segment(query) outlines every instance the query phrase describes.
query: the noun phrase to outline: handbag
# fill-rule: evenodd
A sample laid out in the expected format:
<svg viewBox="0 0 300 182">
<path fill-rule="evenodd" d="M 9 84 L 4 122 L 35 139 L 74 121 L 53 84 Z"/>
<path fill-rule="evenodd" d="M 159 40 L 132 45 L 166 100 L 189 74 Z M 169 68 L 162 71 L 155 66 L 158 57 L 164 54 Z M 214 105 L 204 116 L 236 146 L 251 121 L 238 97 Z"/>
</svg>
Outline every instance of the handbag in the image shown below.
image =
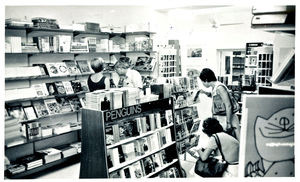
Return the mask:
<svg viewBox="0 0 300 182">
<path fill-rule="evenodd" d="M 204 161 L 203 162 L 199 156 L 199 158 L 196 163 L 195 168 L 194 170 L 197 175 L 204 177 L 222 177 L 223 173 L 224 173 L 228 166 L 228 162 L 225 160 L 220 143 L 219 139 L 217 135 L 213 135 L 213 136 L 215 139 L 218 147 L 222 156 L 222 159 L 218 159 L 211 156 L 209 157 Z"/>
<path fill-rule="evenodd" d="M 224 103 L 220 95 L 218 94 L 214 96 L 213 97 L 213 115 L 226 115 L 226 108 Z M 230 99 L 232 107 L 232 113 L 235 113 L 239 111 L 240 109 L 240 107 L 237 101 L 232 95 L 232 94 L 229 93 L 227 89 L 227 91 L 228 95 Z"/>
</svg>

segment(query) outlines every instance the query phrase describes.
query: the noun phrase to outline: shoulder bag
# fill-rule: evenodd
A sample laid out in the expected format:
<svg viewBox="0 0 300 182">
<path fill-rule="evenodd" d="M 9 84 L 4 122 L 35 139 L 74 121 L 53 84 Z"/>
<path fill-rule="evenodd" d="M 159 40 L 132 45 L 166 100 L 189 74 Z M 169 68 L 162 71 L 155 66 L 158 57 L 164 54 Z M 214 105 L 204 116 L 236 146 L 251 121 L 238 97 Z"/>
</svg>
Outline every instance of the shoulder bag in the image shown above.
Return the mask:
<svg viewBox="0 0 300 182">
<path fill-rule="evenodd" d="M 222 177 L 223 173 L 224 173 L 228 166 L 228 162 L 226 161 L 224 157 L 219 139 L 217 135 L 213 135 L 213 137 L 214 137 L 218 147 L 222 156 L 222 159 L 218 159 L 213 157 L 213 156 L 208 157 L 208 159 L 204 161 L 203 162 L 199 156 L 199 158 L 196 163 L 195 168 L 194 170 L 197 175 L 204 177 Z"/>
<path fill-rule="evenodd" d="M 220 95 L 218 94 L 214 96 L 213 97 L 213 115 L 226 115 L 226 108 L 224 103 Z M 231 95 L 227 89 L 226 89 L 230 100 L 231 102 L 232 108 L 232 112 L 235 113 L 239 111 L 240 109 L 240 107 L 237 101 L 232 95 L 232 93 Z"/>
</svg>

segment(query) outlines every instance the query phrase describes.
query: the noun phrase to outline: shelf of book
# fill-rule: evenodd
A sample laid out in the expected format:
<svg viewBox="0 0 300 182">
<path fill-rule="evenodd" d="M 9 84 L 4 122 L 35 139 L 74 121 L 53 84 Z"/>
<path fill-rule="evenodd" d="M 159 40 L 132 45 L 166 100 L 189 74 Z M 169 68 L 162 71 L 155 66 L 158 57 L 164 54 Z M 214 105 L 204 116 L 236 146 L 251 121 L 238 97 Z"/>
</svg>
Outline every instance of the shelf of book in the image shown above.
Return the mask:
<svg viewBox="0 0 300 182">
<path fill-rule="evenodd" d="M 153 154 L 154 154 L 173 145 L 177 143 L 174 140 L 173 142 L 168 144 L 164 146 L 159 149 L 153 151 L 149 151 L 151 152 L 144 155 L 136 157 L 134 160 L 127 161 L 122 163 L 119 163 L 121 164 L 115 167 L 109 168 L 109 171 L 108 172 L 110 173 L 123 168 L 126 166 L 127 166 L 133 163 L 141 160 L 142 159 L 152 155 Z"/>
<path fill-rule="evenodd" d="M 40 120 L 51 117 L 60 117 L 66 115 L 75 113 L 79 113 L 80 111 L 81 110 L 78 110 L 70 112 L 65 112 L 57 114 L 47 115 L 48 116 L 37 117 L 36 119 L 32 119 L 28 120 L 20 121 L 20 123 L 25 124 L 26 124 L 38 121 L 39 120 Z"/>
<path fill-rule="evenodd" d="M 125 55 L 129 53 L 142 53 L 150 56 L 152 52 L 153 53 L 156 53 L 156 51 L 120 51 L 121 56 L 122 55 Z"/>
<path fill-rule="evenodd" d="M 164 165 L 160 170 L 166 169 L 172 165 L 176 165 L 176 168 L 181 169 L 178 155 L 176 150 L 175 131 L 173 121 L 174 121 L 173 106 L 173 97 L 165 99 L 144 103 L 107 111 L 100 111 L 88 109 L 83 109 L 82 114 L 82 153 L 80 174 L 80 178 L 108 178 L 117 173 L 122 173 L 134 166 L 138 163 L 143 168 L 144 163 L 156 156 L 161 159 L 163 155 L 168 157 L 168 164 L 164 161 Z M 140 177 L 150 177 L 160 172 L 155 167 L 155 170 L 143 173 Z M 132 147 L 136 149 L 137 153 L 131 153 Z M 118 177 L 127 177 L 129 175 L 122 176 L 122 174 Z M 146 129 L 146 122 L 150 128 Z M 109 141 L 109 145 L 105 144 Z M 132 178 L 134 174 L 130 174 Z M 160 163 L 159 167 L 163 166 Z M 147 116 L 149 117 L 147 122 Z M 153 123 L 151 125 L 151 119 Z"/>
<path fill-rule="evenodd" d="M 44 165 L 28 170 L 24 170 L 26 171 L 17 174 L 11 175 L 7 174 L 7 176 L 11 179 L 27 179 L 25 178 L 29 179 L 31 178 L 30 175 L 39 174 L 37 173 L 48 169 L 53 167 L 58 168 L 55 166 L 62 165 L 66 165 L 67 162 L 72 163 L 79 162 L 80 160 L 80 153 L 79 153 L 72 156 L 60 159 L 61 160 L 56 160 L 56 161 L 45 164 L 42 164 Z"/>
<path fill-rule="evenodd" d="M 171 166 L 177 162 L 178 162 L 178 159 L 175 159 L 171 162 L 166 164 L 161 167 L 155 169 L 155 172 L 153 172 L 143 177 L 142 176 L 142 180 L 144 178 L 151 178 L 149 177 L 153 176 L 162 171 L 170 166 Z"/>
<path fill-rule="evenodd" d="M 63 78 L 81 76 L 87 76 L 92 74 L 94 73 L 86 73 L 82 74 L 79 74 L 59 76 L 52 76 L 44 75 L 36 76 L 20 77 L 13 77 L 5 78 L 5 81 L 10 81 L 25 80 L 29 80 L 44 79 L 50 79 Z"/>
<path fill-rule="evenodd" d="M 173 126 L 173 124 L 171 124 L 157 129 L 156 130 L 141 134 L 141 135 L 134 137 L 133 137 L 126 139 L 120 141 L 120 142 L 113 144 L 107 146 L 107 149 L 110 149 L 118 146 L 124 144 L 128 143 L 141 138 L 151 135 L 161 130 L 164 130 L 168 128 Z"/>
<path fill-rule="evenodd" d="M 35 139 L 26 139 L 25 136 L 22 140 L 22 143 L 20 142 L 12 144 L 9 144 L 5 145 L 5 147 L 6 149 L 16 147 L 21 145 L 25 145 L 27 144 L 36 142 L 51 138 L 53 138 L 59 136 L 65 135 L 73 132 L 78 132 L 82 129 L 78 127 L 74 129 L 72 129 L 69 131 L 64 133 L 58 134 L 54 134 L 50 136 L 37 138 Z"/>
<path fill-rule="evenodd" d="M 17 99 L 9 100 L 5 100 L 5 102 L 6 104 L 19 102 L 32 101 L 41 100 L 52 99 L 58 97 L 66 97 L 78 95 L 84 94 L 89 92 L 85 91 L 82 91 L 80 92 L 79 92 L 71 94 L 67 94 L 55 95 L 51 95 L 40 97 L 33 97 L 25 98 Z"/>
<path fill-rule="evenodd" d="M 81 31 L 73 31 L 73 36 L 75 37 L 79 35 L 85 36 L 94 35 L 98 35 L 101 36 L 99 35 L 106 36 L 110 35 L 110 33 L 108 32 L 95 32 Z"/>
</svg>

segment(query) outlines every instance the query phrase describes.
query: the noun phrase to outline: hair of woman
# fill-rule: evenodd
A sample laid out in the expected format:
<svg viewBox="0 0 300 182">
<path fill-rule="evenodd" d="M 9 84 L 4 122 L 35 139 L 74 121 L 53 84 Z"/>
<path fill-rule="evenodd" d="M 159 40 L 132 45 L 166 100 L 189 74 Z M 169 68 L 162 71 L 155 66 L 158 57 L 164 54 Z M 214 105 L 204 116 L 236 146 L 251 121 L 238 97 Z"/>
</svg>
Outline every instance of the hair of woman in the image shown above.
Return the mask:
<svg viewBox="0 0 300 182">
<path fill-rule="evenodd" d="M 209 136 L 211 136 L 216 133 L 223 132 L 223 129 L 219 122 L 216 118 L 208 118 L 204 120 L 202 125 L 203 129 L 202 131 L 208 135 Z"/>
<path fill-rule="evenodd" d="M 201 72 L 199 78 L 200 76 L 201 81 L 207 82 L 216 81 L 217 81 L 216 77 L 214 73 L 211 69 L 207 68 L 204 68 Z"/>
<path fill-rule="evenodd" d="M 99 57 L 92 59 L 91 62 L 91 67 L 94 71 L 96 73 L 103 71 L 105 62 L 104 62 L 103 58 Z"/>
</svg>

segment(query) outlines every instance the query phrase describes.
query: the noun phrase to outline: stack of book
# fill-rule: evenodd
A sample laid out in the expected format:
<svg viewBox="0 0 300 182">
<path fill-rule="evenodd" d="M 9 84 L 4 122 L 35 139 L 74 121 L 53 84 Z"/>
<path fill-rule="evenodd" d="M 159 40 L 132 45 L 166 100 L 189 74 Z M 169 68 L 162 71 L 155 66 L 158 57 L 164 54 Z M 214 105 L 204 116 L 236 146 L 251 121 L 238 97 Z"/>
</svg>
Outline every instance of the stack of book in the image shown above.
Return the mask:
<svg viewBox="0 0 300 182">
<path fill-rule="evenodd" d="M 62 158 L 66 158 L 77 154 L 77 149 L 73 147 L 69 146 L 61 146 L 57 147 L 54 147 L 57 149 L 61 151 Z"/>
<path fill-rule="evenodd" d="M 26 169 L 26 167 L 24 165 L 20 164 L 10 164 L 12 165 L 8 166 L 7 171 L 8 175 L 13 175 L 24 172 Z"/>
<path fill-rule="evenodd" d="M 18 160 L 20 164 L 21 164 L 25 166 L 26 166 L 26 170 L 29 170 L 43 165 L 43 160 L 40 156 L 32 154 L 32 155 L 25 156 Z"/>
<path fill-rule="evenodd" d="M 70 145 L 70 146 L 77 149 L 77 153 L 81 153 L 81 142 L 76 142 L 71 144 Z"/>
<path fill-rule="evenodd" d="M 5 139 L 5 143 L 7 146 L 16 144 L 23 143 L 24 141 L 23 135 L 21 129 L 21 125 L 18 118 L 12 116 L 12 117 L 5 118 L 5 136 L 4 134 Z"/>
<path fill-rule="evenodd" d="M 57 149 L 53 148 L 48 148 L 41 150 L 37 151 L 37 154 L 43 158 L 45 164 L 56 161 L 61 159 L 61 151 Z"/>
<path fill-rule="evenodd" d="M 90 93 L 86 93 L 86 108 L 90 109 L 101 110 L 110 110 L 112 108 L 111 105 L 111 95 L 109 91 L 100 90 L 96 90 L 96 91 Z"/>
</svg>

